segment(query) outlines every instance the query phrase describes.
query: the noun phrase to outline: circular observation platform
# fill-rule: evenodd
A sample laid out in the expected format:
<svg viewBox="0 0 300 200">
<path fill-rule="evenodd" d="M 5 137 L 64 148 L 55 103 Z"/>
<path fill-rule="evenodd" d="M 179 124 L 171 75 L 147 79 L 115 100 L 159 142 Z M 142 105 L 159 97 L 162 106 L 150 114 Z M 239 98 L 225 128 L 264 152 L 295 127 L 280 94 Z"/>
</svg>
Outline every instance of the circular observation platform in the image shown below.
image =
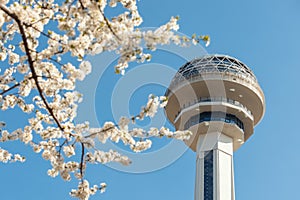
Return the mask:
<svg viewBox="0 0 300 200">
<path fill-rule="evenodd" d="M 233 146 L 234 150 L 238 149 L 253 133 L 253 128 L 263 117 L 265 110 L 265 102 L 264 95 L 253 72 L 244 64 L 235 58 L 225 55 L 206 55 L 202 57 L 194 59 L 182 66 L 178 71 L 172 80 L 166 94 L 168 98 L 168 103 L 165 109 L 167 117 L 177 130 L 185 130 L 190 129 L 193 133 L 193 137 L 186 143 L 195 151 L 198 135 L 216 131 L 221 132 L 233 138 Z"/>
</svg>

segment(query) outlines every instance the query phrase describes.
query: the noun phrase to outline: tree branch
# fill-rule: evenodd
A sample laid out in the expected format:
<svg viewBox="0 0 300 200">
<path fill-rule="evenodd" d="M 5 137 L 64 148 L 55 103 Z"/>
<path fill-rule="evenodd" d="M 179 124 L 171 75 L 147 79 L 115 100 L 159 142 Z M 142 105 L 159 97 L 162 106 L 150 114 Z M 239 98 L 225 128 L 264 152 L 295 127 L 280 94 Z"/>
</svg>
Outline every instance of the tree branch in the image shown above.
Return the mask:
<svg viewBox="0 0 300 200">
<path fill-rule="evenodd" d="M 81 142 L 81 155 L 80 170 L 81 180 L 83 183 L 83 174 L 84 160 L 85 149 L 84 144 L 85 143 Z"/>
<path fill-rule="evenodd" d="M 40 85 L 39 84 L 38 77 L 35 70 L 34 66 L 34 62 L 31 55 L 27 39 L 25 30 L 23 26 L 23 24 L 17 15 L 9 11 L 4 5 L 0 4 L 0 9 L 9 16 L 16 21 L 17 25 L 18 25 L 21 36 L 23 41 L 26 54 L 28 61 L 29 67 L 32 73 L 32 76 L 36 85 L 38 92 L 42 100 L 45 105 L 47 110 L 54 120 L 61 131 L 64 131 L 64 129 L 61 125 L 59 121 L 56 117 L 52 109 L 49 105 L 43 93 L 43 91 Z"/>
<path fill-rule="evenodd" d="M 9 88 L 5 90 L 3 90 L 0 94 L 1 95 L 6 94 L 4 93 L 8 92 L 13 89 L 21 85 L 19 84 L 21 83 L 18 83 Z"/>
<path fill-rule="evenodd" d="M 99 5 L 98 8 L 98 9 L 101 14 L 103 17 L 107 26 L 114 36 L 120 41 L 122 40 L 117 36 L 119 35 L 116 35 L 116 34 L 112 28 L 109 22 L 109 21 L 104 14 Z"/>
</svg>

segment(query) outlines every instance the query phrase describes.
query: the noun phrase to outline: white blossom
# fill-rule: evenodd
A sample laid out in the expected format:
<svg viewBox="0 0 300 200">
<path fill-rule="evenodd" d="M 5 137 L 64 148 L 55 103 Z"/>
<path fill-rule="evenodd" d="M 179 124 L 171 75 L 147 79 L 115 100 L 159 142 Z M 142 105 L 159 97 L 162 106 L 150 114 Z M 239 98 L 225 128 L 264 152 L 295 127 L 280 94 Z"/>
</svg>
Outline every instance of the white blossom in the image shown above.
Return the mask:
<svg viewBox="0 0 300 200">
<path fill-rule="evenodd" d="M 159 130 L 157 128 L 151 127 L 149 131 L 148 132 L 149 135 L 152 136 L 159 136 Z"/>
<path fill-rule="evenodd" d="M 126 117 L 122 116 L 124 117 L 121 117 L 118 124 L 120 129 L 121 130 L 128 131 L 128 125 L 130 122 L 130 120 Z"/>
<path fill-rule="evenodd" d="M 19 73 L 20 72 L 22 74 L 23 74 L 27 73 L 29 69 L 28 67 L 29 66 L 25 64 L 20 64 L 17 68 Z"/>
<path fill-rule="evenodd" d="M 0 149 L 0 162 L 2 162 L 6 163 L 11 160 L 12 156 L 12 154 L 8 152 L 8 151 L 1 148 Z"/>
<path fill-rule="evenodd" d="M 54 178 L 55 177 L 60 173 L 56 170 L 54 169 L 49 169 L 47 172 L 48 175 Z"/>
<path fill-rule="evenodd" d="M 82 61 L 79 67 L 80 67 L 81 71 L 86 75 L 89 75 L 87 74 L 91 73 L 92 67 L 91 63 L 88 61 Z"/>
<path fill-rule="evenodd" d="M 23 162 L 25 161 L 25 157 L 21 156 L 20 154 L 16 154 L 14 155 L 7 151 L 7 150 L 0 148 L 0 162 L 6 163 L 10 161 L 11 162 Z"/>
<path fill-rule="evenodd" d="M 130 148 L 135 152 L 140 152 L 150 148 L 152 144 L 151 140 L 147 139 L 144 141 L 140 141 L 136 142 L 136 144 L 135 145 L 131 145 Z"/>
<path fill-rule="evenodd" d="M 70 193 L 71 196 L 79 198 L 81 200 L 88 200 L 90 196 L 90 193 L 89 182 L 86 180 L 83 181 L 78 184 L 78 189 L 72 189 Z"/>
<path fill-rule="evenodd" d="M 181 140 L 190 140 L 188 139 L 192 136 L 192 132 L 190 131 L 175 131 L 174 134 L 174 138 Z"/>
<path fill-rule="evenodd" d="M 100 191 L 101 193 L 105 192 L 107 186 L 106 183 L 101 183 L 100 186 Z"/>
<path fill-rule="evenodd" d="M 33 145 L 33 150 L 35 153 L 39 153 L 42 149 L 40 145 L 37 145 L 33 144 L 32 147 Z"/>
<path fill-rule="evenodd" d="M 131 132 L 130 132 L 132 136 L 136 137 L 140 137 L 141 138 L 145 136 L 145 132 L 144 129 L 138 128 L 133 128 Z"/>
<path fill-rule="evenodd" d="M 20 140 L 26 144 L 27 144 L 32 141 L 33 137 L 31 127 L 29 126 L 25 126 L 24 131 L 20 134 L 19 138 L 20 136 Z"/>
<path fill-rule="evenodd" d="M 63 149 L 64 152 L 67 157 L 71 157 L 71 156 L 75 155 L 75 150 L 73 146 L 69 145 L 70 146 L 64 146 Z"/>
<path fill-rule="evenodd" d="M 12 65 L 19 62 L 19 60 L 20 56 L 17 54 L 13 52 L 9 52 L 9 64 Z"/>
<path fill-rule="evenodd" d="M 0 52 L 0 60 L 3 61 L 7 58 L 7 54 L 4 52 Z"/>
<path fill-rule="evenodd" d="M 167 105 L 168 101 L 167 97 L 165 96 L 160 96 L 159 101 L 160 99 L 161 104 L 160 102 L 160 107 L 163 108 Z"/>
<path fill-rule="evenodd" d="M 51 152 L 48 150 L 44 150 L 42 154 L 42 157 L 46 160 L 50 160 L 51 156 Z"/>
<path fill-rule="evenodd" d="M 2 12 L 0 12 L 0 27 L 2 27 L 3 23 L 4 25 L 5 20 Z"/>
<path fill-rule="evenodd" d="M 17 162 L 17 161 L 21 162 L 25 162 L 25 157 L 24 157 L 19 154 L 15 154 L 14 157 L 13 162 Z"/>
<path fill-rule="evenodd" d="M 172 137 L 173 133 L 167 128 L 166 127 L 162 127 L 160 130 L 160 134 L 163 136 L 170 137 Z"/>
</svg>

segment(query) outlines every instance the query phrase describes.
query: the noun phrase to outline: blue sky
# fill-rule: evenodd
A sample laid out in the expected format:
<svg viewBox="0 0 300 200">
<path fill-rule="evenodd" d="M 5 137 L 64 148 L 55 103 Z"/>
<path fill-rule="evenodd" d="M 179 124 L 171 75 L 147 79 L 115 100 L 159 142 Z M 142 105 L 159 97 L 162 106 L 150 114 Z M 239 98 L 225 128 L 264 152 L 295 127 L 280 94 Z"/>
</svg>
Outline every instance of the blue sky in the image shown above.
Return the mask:
<svg viewBox="0 0 300 200">
<path fill-rule="evenodd" d="M 144 18 L 143 27 L 155 27 L 166 21 L 172 16 L 180 15 L 180 31 L 186 35 L 199 34 L 210 34 L 212 42 L 210 46 L 206 49 L 208 53 L 213 53 L 227 54 L 235 57 L 247 64 L 254 72 L 265 94 L 267 106 L 265 116 L 261 122 L 255 129 L 254 135 L 234 154 L 236 199 L 249 200 L 265 200 L 298 199 L 298 181 L 300 177 L 300 165 L 299 150 L 300 132 L 297 126 L 299 122 L 300 100 L 300 63 L 299 59 L 300 53 L 300 2 L 296 0 L 257 0 L 247 1 L 229 0 L 225 1 L 217 0 L 208 1 L 196 0 L 175 1 L 171 0 L 141 0 L 139 4 L 141 14 Z M 93 183 L 107 182 L 108 188 L 106 193 L 95 195 L 92 199 L 115 200 L 119 199 L 144 200 L 157 199 L 193 199 L 195 172 L 195 153 L 188 149 L 170 165 L 152 172 L 135 174 L 122 172 L 102 165 L 89 166 L 87 175 Z M 12 145 L 15 151 L 25 149 L 28 154 L 26 163 L 22 164 L 18 163 L 6 165 L 0 164 L 1 193 L 0 199 L 16 200 L 21 199 L 35 200 L 40 199 L 72 199 L 68 195 L 69 189 L 77 187 L 74 182 L 66 183 L 59 178 L 53 179 L 45 174 L 50 165 L 41 159 L 39 155 L 30 153 L 29 148 L 22 145 Z M 112 71 L 107 70 L 103 79 L 105 86 L 98 85 L 96 97 L 96 113 L 100 123 L 106 120 L 112 120 L 112 114 L 104 109 L 111 106 L 109 89 L 113 89 L 121 77 L 115 77 Z M 146 98 L 149 92 L 155 92 L 159 95 L 164 93 L 164 87 L 150 83 L 137 89 L 130 98 L 129 112 L 133 114 L 138 111 L 143 102 L 138 101 Z M 185 60 L 173 56 L 171 60 L 168 53 L 159 52 L 153 56 L 153 62 L 166 65 L 176 70 L 183 64 Z M 156 141 L 153 151 L 163 149 L 164 145 L 171 144 L 168 140 Z M 101 93 L 102 89 L 107 96 L 102 98 Z M 147 79 L 149 75 L 145 74 L 140 79 Z M 147 126 L 147 121 L 137 125 Z M 158 160 L 167 158 L 157 157 Z M 136 69 L 134 64 L 131 69 Z M 6 117 L 11 114 L 5 113 Z"/>
</svg>

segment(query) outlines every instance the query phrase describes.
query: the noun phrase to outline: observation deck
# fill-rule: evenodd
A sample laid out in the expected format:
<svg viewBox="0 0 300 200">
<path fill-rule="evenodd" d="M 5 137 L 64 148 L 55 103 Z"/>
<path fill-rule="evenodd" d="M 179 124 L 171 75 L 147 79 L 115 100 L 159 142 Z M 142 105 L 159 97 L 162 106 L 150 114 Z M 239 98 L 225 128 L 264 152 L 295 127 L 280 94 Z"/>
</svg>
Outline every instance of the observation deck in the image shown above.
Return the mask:
<svg viewBox="0 0 300 200">
<path fill-rule="evenodd" d="M 207 131 L 219 131 L 232 138 L 233 138 L 233 146 L 234 150 L 238 149 L 253 133 L 253 128 L 263 117 L 265 110 L 265 102 L 264 95 L 253 72 L 242 62 L 230 56 L 217 54 L 215 55 L 206 55 L 200 58 L 193 59 L 182 66 L 175 75 L 166 93 L 168 97 L 168 103 L 165 109 L 167 117 L 177 130 L 189 129 L 195 134 L 187 143 L 195 152 L 196 146 L 196 141 L 200 134 L 206 134 Z"/>
</svg>

